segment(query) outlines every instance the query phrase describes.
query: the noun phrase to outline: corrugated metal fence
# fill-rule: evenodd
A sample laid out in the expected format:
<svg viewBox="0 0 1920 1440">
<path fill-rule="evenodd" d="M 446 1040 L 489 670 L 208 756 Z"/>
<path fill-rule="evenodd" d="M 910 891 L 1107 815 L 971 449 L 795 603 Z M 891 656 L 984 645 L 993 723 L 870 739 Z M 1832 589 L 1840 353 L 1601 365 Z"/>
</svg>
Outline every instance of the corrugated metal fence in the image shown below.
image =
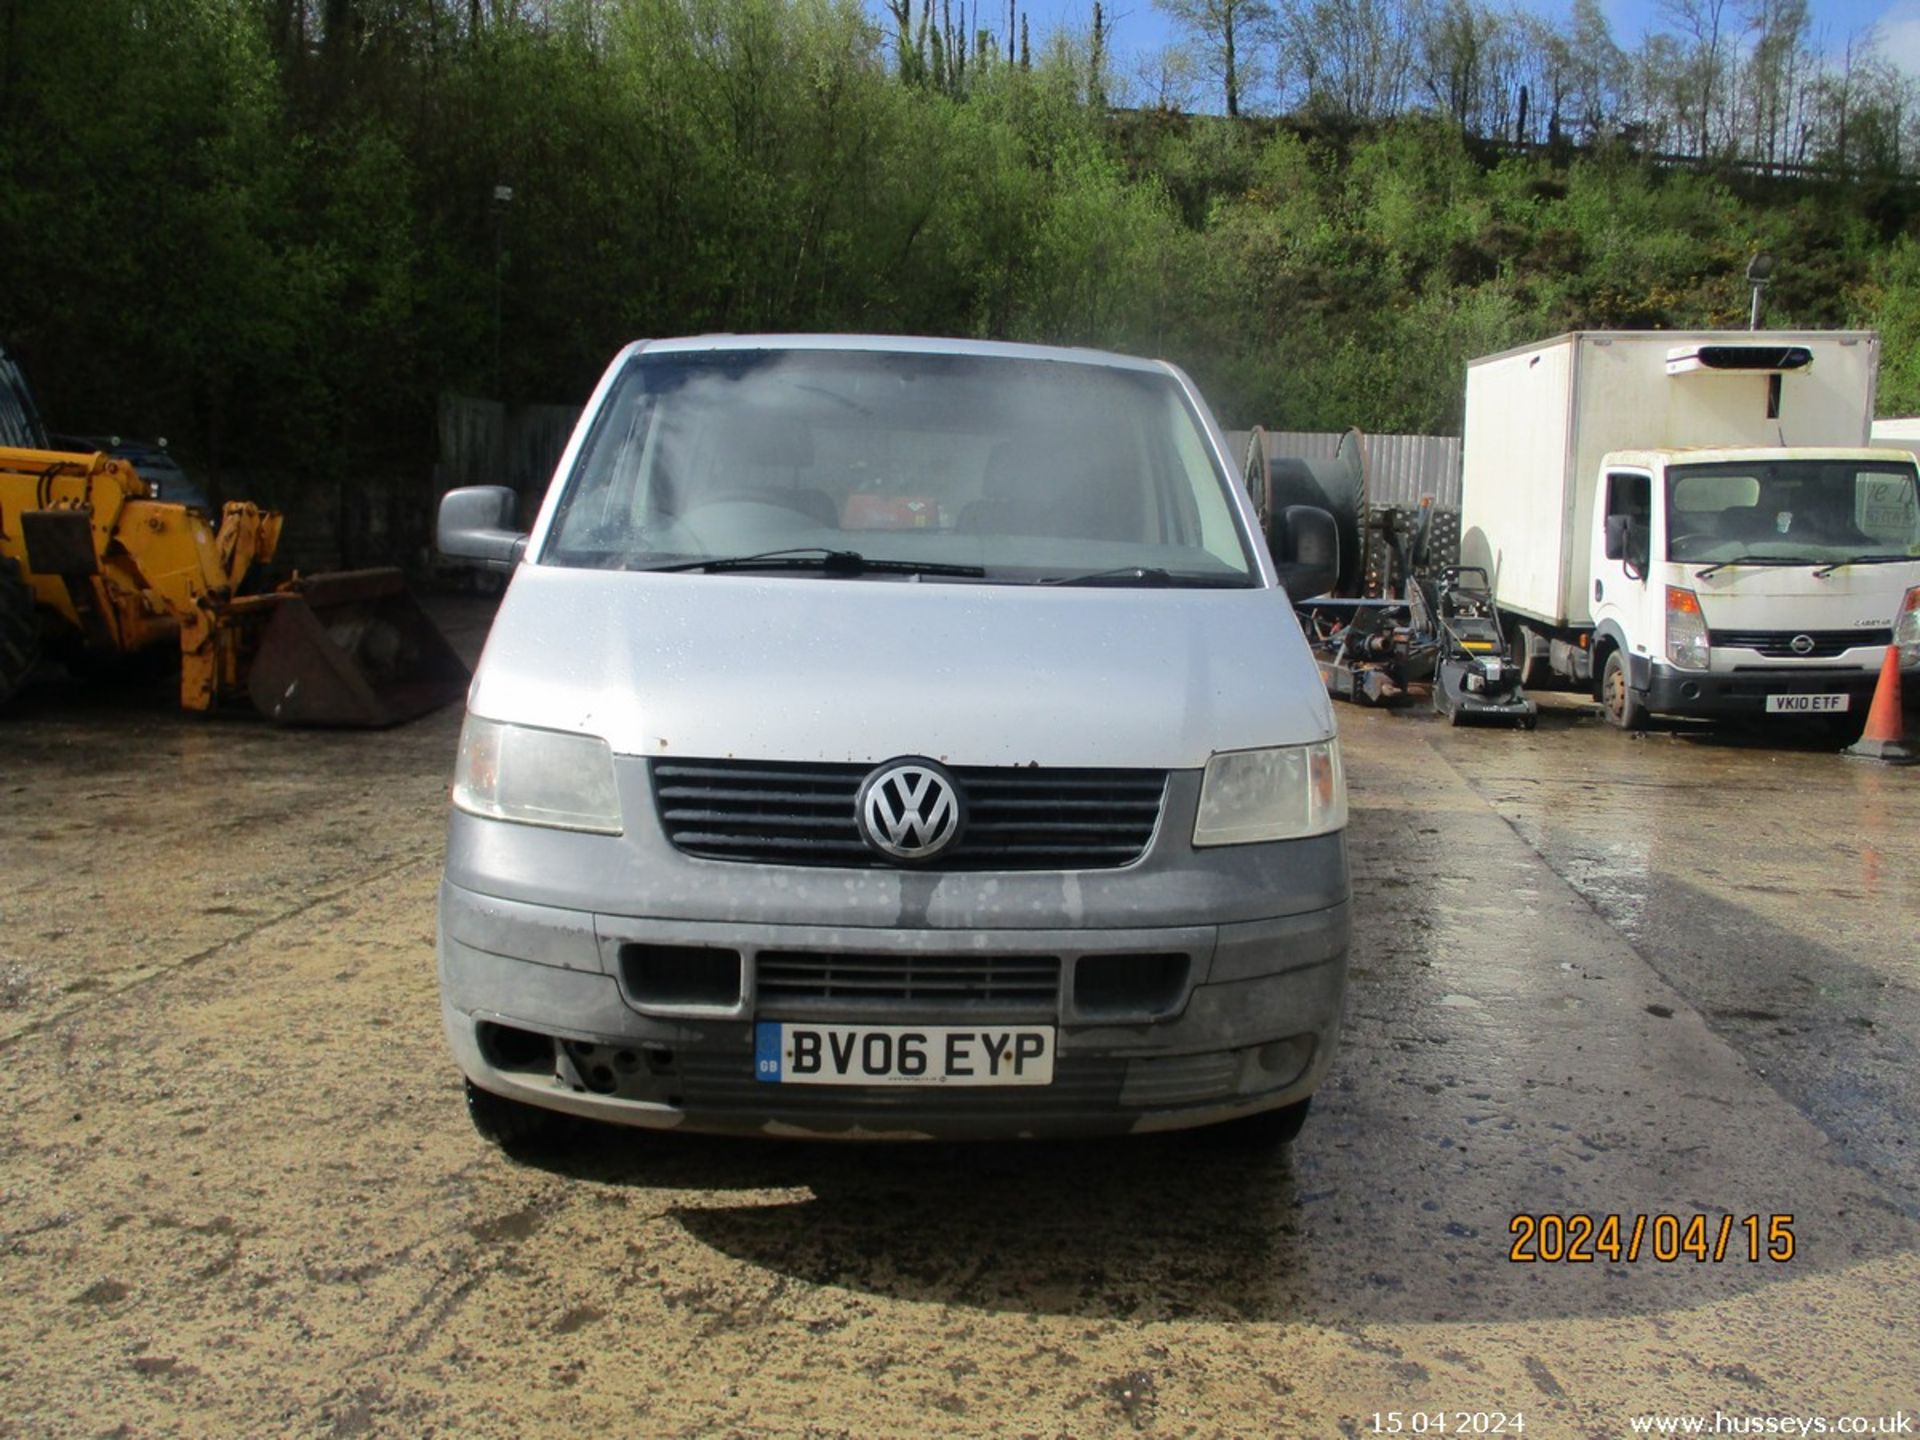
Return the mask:
<svg viewBox="0 0 1920 1440">
<path fill-rule="evenodd" d="M 1417 505 L 1423 497 L 1432 496 L 1439 510 L 1458 510 L 1460 495 L 1461 441 L 1456 437 L 1362 433 L 1362 441 L 1369 470 L 1369 501 L 1373 506 Z M 1323 460 L 1332 459 L 1344 434 L 1340 432 L 1290 432 L 1267 430 L 1268 456 Z M 1249 431 L 1231 431 L 1227 436 L 1236 468 L 1244 461 Z"/>
</svg>

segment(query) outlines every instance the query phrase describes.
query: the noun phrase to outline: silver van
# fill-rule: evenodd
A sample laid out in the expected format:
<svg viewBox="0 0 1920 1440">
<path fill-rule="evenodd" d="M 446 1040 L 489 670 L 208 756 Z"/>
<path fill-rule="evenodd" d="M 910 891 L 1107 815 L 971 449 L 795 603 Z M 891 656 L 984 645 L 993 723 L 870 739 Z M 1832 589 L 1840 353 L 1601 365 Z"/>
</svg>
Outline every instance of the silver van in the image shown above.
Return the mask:
<svg viewBox="0 0 1920 1440">
<path fill-rule="evenodd" d="M 1038 1137 L 1145 1131 L 1236 1120 L 1269 1139 L 1292 1140 L 1332 1056 L 1342 1011 L 1349 938 L 1346 792 L 1331 708 L 1284 588 L 1324 589 L 1335 558 L 1332 517 L 1300 506 L 1263 520 L 1236 480 L 1219 429 L 1190 381 L 1173 366 L 1105 353 L 959 341 L 837 336 L 727 336 L 635 343 L 616 357 L 587 405 L 529 535 L 513 529 L 513 492 L 488 486 L 447 494 L 438 525 L 444 554 L 514 572 L 473 681 L 454 777 L 437 946 L 445 1028 L 481 1133 L 511 1149 L 544 1137 L 563 1115 L 689 1131 L 860 1138 Z"/>
</svg>

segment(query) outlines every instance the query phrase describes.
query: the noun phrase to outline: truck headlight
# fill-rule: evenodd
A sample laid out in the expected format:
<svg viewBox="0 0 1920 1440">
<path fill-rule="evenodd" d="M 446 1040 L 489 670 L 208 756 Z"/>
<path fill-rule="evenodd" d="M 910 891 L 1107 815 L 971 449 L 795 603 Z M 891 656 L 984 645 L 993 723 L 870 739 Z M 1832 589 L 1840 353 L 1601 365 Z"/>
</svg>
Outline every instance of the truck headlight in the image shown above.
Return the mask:
<svg viewBox="0 0 1920 1440">
<path fill-rule="evenodd" d="M 1907 590 L 1892 632 L 1892 641 L 1900 649 L 1900 662 L 1905 668 L 1920 665 L 1920 585 Z"/>
<path fill-rule="evenodd" d="M 1215 754 L 1209 761 L 1204 774 L 1192 842 L 1199 847 L 1301 838 L 1337 831 L 1347 824 L 1348 806 L 1337 738 L 1311 744 Z"/>
<path fill-rule="evenodd" d="M 1669 585 L 1666 589 L 1666 645 L 1668 661 L 1677 667 L 1696 670 L 1708 669 L 1710 655 L 1708 631 L 1698 597 L 1692 590 Z"/>
<path fill-rule="evenodd" d="M 452 788 L 452 801 L 457 808 L 482 817 L 571 830 L 619 835 L 622 828 L 610 749 L 606 741 L 597 737 L 501 723 L 468 714 L 461 733 Z"/>
</svg>

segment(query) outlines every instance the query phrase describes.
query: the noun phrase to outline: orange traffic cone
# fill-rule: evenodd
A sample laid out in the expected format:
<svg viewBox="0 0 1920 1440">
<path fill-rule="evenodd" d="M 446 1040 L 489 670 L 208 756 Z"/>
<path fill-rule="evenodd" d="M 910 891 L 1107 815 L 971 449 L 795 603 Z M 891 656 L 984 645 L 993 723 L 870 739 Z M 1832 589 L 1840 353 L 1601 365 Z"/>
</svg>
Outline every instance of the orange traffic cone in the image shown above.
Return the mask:
<svg viewBox="0 0 1920 1440">
<path fill-rule="evenodd" d="M 1902 710 L 1902 686 L 1898 647 L 1889 644 L 1876 688 L 1862 738 L 1843 752 L 1849 755 L 1903 764 L 1920 762 L 1920 754 L 1906 741 Z"/>
</svg>

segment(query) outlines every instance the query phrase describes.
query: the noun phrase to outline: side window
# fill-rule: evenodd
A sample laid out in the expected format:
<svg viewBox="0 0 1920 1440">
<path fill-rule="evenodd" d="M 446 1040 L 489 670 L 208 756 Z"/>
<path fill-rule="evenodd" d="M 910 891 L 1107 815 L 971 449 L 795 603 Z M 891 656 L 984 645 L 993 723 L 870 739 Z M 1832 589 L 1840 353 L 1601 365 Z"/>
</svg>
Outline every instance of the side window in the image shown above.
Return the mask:
<svg viewBox="0 0 1920 1440">
<path fill-rule="evenodd" d="M 629 385 L 591 431 L 555 522 L 549 553 L 582 552 L 597 553 L 620 549 L 629 538 L 634 482 L 653 407 L 637 385 Z"/>
<path fill-rule="evenodd" d="M 1637 524 L 1644 525 L 1649 521 L 1651 510 L 1651 481 L 1648 475 L 1630 472 L 1613 472 L 1608 475 L 1607 517 L 1626 516 Z"/>
<path fill-rule="evenodd" d="M 1174 486 L 1182 501 L 1181 509 L 1198 511 L 1178 517 L 1184 527 L 1197 519 L 1199 547 L 1231 567 L 1245 564 L 1242 547 L 1226 497 L 1214 473 L 1213 462 L 1198 429 L 1169 396 L 1169 408 L 1174 408 L 1171 429 L 1183 482 Z"/>
<path fill-rule="evenodd" d="M 1607 492 L 1605 531 L 1607 556 L 1622 561 L 1629 578 L 1644 579 L 1651 553 L 1651 477 L 1643 472 L 1609 472 L 1606 478 Z"/>
</svg>

